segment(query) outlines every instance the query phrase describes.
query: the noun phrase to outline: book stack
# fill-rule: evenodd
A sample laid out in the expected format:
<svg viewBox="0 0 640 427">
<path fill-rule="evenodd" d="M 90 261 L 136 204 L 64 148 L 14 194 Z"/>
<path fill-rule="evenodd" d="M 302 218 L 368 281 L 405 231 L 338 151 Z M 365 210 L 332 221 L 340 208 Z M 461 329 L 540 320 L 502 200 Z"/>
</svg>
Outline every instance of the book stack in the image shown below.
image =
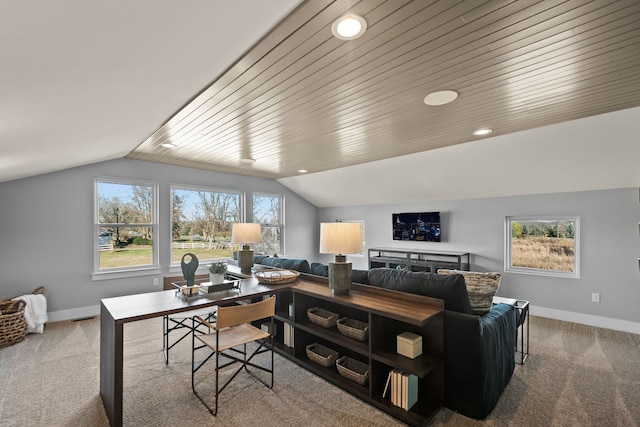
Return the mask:
<svg viewBox="0 0 640 427">
<path fill-rule="evenodd" d="M 383 398 L 386 398 L 388 394 L 393 404 L 406 410 L 409 410 L 418 401 L 418 379 L 416 375 L 406 373 L 396 369 L 392 369 L 389 374 L 383 393 Z"/>
<path fill-rule="evenodd" d="M 284 342 L 285 346 L 290 347 L 294 347 L 294 329 L 292 325 L 286 322 L 284 324 Z"/>
</svg>

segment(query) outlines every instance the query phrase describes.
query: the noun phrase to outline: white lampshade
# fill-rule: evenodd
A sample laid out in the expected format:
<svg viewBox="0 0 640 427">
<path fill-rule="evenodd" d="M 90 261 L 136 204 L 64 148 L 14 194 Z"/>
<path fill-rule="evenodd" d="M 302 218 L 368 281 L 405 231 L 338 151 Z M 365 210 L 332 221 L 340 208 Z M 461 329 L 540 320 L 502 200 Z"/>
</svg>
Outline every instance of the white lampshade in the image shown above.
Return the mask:
<svg viewBox="0 0 640 427">
<path fill-rule="evenodd" d="M 261 238 L 261 228 L 259 223 L 234 223 L 232 226 L 232 233 L 231 242 L 237 244 L 241 244 L 256 243 L 260 242 Z"/>
<path fill-rule="evenodd" d="M 362 243 L 361 224 L 350 222 L 334 222 L 330 223 L 320 223 L 320 253 L 327 254 L 357 254 L 362 252 Z"/>
</svg>

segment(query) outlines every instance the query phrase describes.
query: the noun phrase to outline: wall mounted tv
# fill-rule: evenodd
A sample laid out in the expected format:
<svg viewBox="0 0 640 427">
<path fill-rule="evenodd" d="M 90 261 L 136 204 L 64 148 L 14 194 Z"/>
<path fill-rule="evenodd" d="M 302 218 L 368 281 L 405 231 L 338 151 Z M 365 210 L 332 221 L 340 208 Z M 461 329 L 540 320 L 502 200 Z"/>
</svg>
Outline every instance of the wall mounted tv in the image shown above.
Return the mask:
<svg viewBox="0 0 640 427">
<path fill-rule="evenodd" d="M 392 214 L 393 220 L 393 240 L 414 241 L 437 242 L 441 242 L 440 212 L 422 212 L 420 213 L 404 213 Z"/>
</svg>

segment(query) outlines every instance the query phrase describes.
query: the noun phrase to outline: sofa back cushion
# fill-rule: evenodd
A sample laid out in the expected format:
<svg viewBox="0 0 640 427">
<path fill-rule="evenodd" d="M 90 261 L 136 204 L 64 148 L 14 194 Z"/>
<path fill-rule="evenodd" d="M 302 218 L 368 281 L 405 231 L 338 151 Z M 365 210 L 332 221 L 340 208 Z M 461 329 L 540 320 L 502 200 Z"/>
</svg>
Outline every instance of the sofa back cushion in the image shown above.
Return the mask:
<svg viewBox="0 0 640 427">
<path fill-rule="evenodd" d="M 458 274 L 450 275 L 441 275 L 432 273 L 420 272 L 414 272 L 406 270 L 400 270 L 385 268 L 376 268 L 369 270 L 368 275 L 369 284 L 374 286 L 441 299 L 444 301 L 444 309 L 468 314 L 472 313 L 464 277 Z"/>
<path fill-rule="evenodd" d="M 303 273 L 310 273 L 310 267 L 308 261 L 303 259 L 294 259 L 274 257 L 266 257 L 262 259 L 261 264 L 269 266 L 278 268 L 294 270 Z"/>
<path fill-rule="evenodd" d="M 460 274 L 464 276 L 473 314 L 482 315 L 490 311 L 492 306 L 492 300 L 499 287 L 502 274 L 494 272 L 489 272 L 485 273 L 443 269 L 439 269 L 437 274 L 449 275 Z"/>
<path fill-rule="evenodd" d="M 326 277 L 328 277 L 328 265 L 326 264 L 316 262 L 312 262 L 310 266 L 310 273 L 316 275 Z"/>
</svg>

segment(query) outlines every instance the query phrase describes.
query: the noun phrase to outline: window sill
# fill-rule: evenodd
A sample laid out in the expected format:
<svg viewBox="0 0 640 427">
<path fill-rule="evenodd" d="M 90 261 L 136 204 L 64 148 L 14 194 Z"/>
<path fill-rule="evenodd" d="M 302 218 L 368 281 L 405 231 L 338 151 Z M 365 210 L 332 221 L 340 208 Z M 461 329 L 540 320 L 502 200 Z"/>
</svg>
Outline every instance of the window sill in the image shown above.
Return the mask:
<svg viewBox="0 0 640 427">
<path fill-rule="evenodd" d="M 120 279 L 153 275 L 160 275 L 162 272 L 160 267 L 149 267 L 147 268 L 143 268 L 127 270 L 118 270 L 106 271 L 94 272 L 91 276 L 93 281 L 111 280 L 116 279 Z"/>
</svg>

